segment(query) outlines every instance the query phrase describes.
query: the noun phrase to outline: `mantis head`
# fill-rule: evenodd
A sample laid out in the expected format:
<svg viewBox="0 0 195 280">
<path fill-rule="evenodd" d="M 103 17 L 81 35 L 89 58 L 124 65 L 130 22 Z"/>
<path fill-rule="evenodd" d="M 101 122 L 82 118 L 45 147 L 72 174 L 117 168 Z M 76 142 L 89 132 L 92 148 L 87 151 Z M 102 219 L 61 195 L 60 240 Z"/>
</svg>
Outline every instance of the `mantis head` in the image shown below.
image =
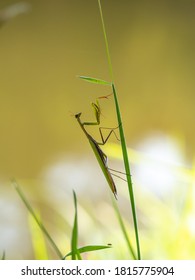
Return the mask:
<svg viewBox="0 0 195 280">
<path fill-rule="evenodd" d="M 81 112 L 76 114 L 75 113 L 75 118 L 78 119 L 79 119 L 82 113 Z"/>
</svg>

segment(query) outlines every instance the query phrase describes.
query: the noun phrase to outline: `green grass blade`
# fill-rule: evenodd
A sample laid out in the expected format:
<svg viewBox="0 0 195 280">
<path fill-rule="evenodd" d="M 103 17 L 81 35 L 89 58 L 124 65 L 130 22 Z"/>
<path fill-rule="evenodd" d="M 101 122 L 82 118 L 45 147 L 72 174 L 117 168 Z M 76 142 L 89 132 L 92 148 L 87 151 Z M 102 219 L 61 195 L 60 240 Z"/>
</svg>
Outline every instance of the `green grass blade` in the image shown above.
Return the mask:
<svg viewBox="0 0 195 280">
<path fill-rule="evenodd" d="M 106 245 L 88 245 L 77 249 L 78 252 L 80 253 L 84 253 L 94 251 L 106 249 L 111 248 L 113 247 Z M 68 258 L 67 257 L 72 255 L 73 254 L 72 251 L 70 252 L 64 256 L 64 259 Z"/>
<path fill-rule="evenodd" d="M 110 74 L 112 82 L 114 80 L 113 75 L 112 65 L 111 60 L 109 49 L 108 42 L 107 38 L 105 25 L 104 22 L 103 14 L 101 5 L 101 1 L 99 0 L 98 1 L 98 2 L 100 14 L 102 26 L 104 37 L 104 39 L 106 47 L 106 51 L 108 63 L 109 69 Z"/>
<path fill-rule="evenodd" d="M 63 257 L 62 253 L 60 251 L 50 235 L 43 224 L 42 223 L 38 218 L 35 213 L 33 209 L 27 200 L 25 196 L 21 190 L 19 186 L 15 180 L 12 181 L 12 182 L 17 192 L 21 199 L 24 203 L 30 213 L 33 217 L 36 222 L 45 235 L 49 241 L 51 245 L 61 260 Z"/>
<path fill-rule="evenodd" d="M 5 260 L 5 252 L 4 250 L 2 256 L 1 260 Z"/>
<path fill-rule="evenodd" d="M 38 225 L 35 220 L 29 212 L 29 217 L 28 217 L 30 233 L 31 233 L 31 240 L 35 258 L 37 260 L 48 260 L 49 258 L 47 251 L 46 242 L 43 231 L 42 231 Z M 40 214 L 37 209 L 36 211 L 34 208 L 34 212 L 35 212 L 37 217 L 39 220 L 40 222 L 41 218 Z"/>
<path fill-rule="evenodd" d="M 141 254 L 140 250 L 139 237 L 137 221 L 135 203 L 134 199 L 133 188 L 130 174 L 130 169 L 127 151 L 126 143 L 123 128 L 122 122 L 119 105 L 118 101 L 117 94 L 114 83 L 112 66 L 108 43 L 106 32 L 103 15 L 101 6 L 101 2 L 102 1 L 98 0 L 99 8 L 101 19 L 102 24 L 103 32 L 106 48 L 107 57 L 109 68 L 110 74 L 112 81 L 112 86 L 114 97 L 117 116 L 119 128 L 120 137 L 124 163 L 126 172 L 129 195 L 130 199 L 133 218 L 135 234 L 136 239 L 137 253 L 137 258 L 141 260 Z"/>
<path fill-rule="evenodd" d="M 72 260 L 76 260 L 77 257 L 80 261 L 81 259 L 81 257 L 79 252 L 77 248 L 78 238 L 78 222 L 77 205 L 77 200 L 76 193 L 73 191 L 74 202 L 75 212 L 73 228 L 72 233 L 71 248 L 72 256 Z"/>
<path fill-rule="evenodd" d="M 112 86 L 115 102 L 117 117 L 119 126 L 119 130 L 121 142 L 122 151 L 126 174 L 127 181 L 131 206 L 133 218 L 135 233 L 137 249 L 137 257 L 140 261 L 141 257 L 140 247 L 139 240 L 138 226 L 137 223 L 136 210 L 134 197 L 133 188 L 131 177 L 130 167 L 128 157 L 127 148 L 124 134 L 122 122 L 119 105 L 118 102 L 116 90 L 114 84 L 112 84 Z"/>
<path fill-rule="evenodd" d="M 78 76 L 79 78 L 89 82 L 92 83 L 104 85 L 108 85 L 111 86 L 111 83 L 104 80 L 99 79 L 85 76 Z"/>
<path fill-rule="evenodd" d="M 127 230 L 126 229 L 121 215 L 119 211 L 118 207 L 116 203 L 116 201 L 112 200 L 113 201 L 113 205 L 118 219 L 121 229 L 125 239 L 130 252 L 134 260 L 138 259 L 137 258 L 132 245 L 128 236 Z"/>
</svg>

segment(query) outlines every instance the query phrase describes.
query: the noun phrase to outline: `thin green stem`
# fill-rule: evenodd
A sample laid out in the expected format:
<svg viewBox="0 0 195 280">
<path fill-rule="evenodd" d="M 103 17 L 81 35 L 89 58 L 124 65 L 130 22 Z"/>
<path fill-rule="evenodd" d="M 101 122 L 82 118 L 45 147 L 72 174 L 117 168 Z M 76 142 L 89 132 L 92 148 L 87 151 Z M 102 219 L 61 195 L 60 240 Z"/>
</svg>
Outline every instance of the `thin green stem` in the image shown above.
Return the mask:
<svg viewBox="0 0 195 280">
<path fill-rule="evenodd" d="M 113 204 L 118 220 L 123 234 L 125 239 L 130 252 L 133 257 L 134 260 L 138 259 L 137 258 L 132 245 L 128 236 L 127 229 L 126 231 L 125 225 L 123 221 L 122 217 L 118 208 L 118 207 L 117 203 L 113 200 L 112 199 Z"/>
<path fill-rule="evenodd" d="M 110 53 L 109 50 L 108 42 L 106 32 L 104 21 L 102 10 L 101 6 L 101 2 L 102 1 L 98 0 L 99 8 L 101 19 L 102 26 L 103 30 L 105 45 L 106 45 L 106 50 L 108 62 L 109 68 L 111 78 L 112 82 L 114 80 L 113 75 L 113 70 L 112 66 Z"/>
<path fill-rule="evenodd" d="M 116 110 L 119 127 L 119 130 L 121 142 L 123 157 L 123 159 L 125 167 L 127 179 L 129 194 L 133 218 L 134 226 L 136 240 L 137 252 L 137 257 L 140 261 L 141 257 L 139 239 L 138 227 L 137 223 L 136 210 L 134 198 L 133 188 L 132 183 L 129 163 L 127 149 L 126 144 L 123 127 L 118 100 L 115 86 L 113 77 L 113 73 L 111 59 L 109 50 L 107 37 L 106 32 L 103 15 L 101 6 L 101 2 L 102 1 L 98 0 L 99 7 L 102 25 L 105 43 L 106 47 L 107 57 L 110 73 L 111 78 L 112 82 L 112 86 L 114 97 Z"/>
<path fill-rule="evenodd" d="M 128 186 L 129 194 L 131 205 L 132 212 L 134 225 L 136 241 L 137 249 L 137 256 L 140 261 L 141 258 L 141 254 L 140 250 L 139 237 L 137 219 L 136 214 L 136 210 L 134 196 L 133 187 L 131 177 L 130 167 L 129 163 L 127 150 L 125 138 L 123 128 L 121 116 L 118 102 L 116 90 L 114 84 L 112 84 L 113 91 L 115 102 L 117 115 L 118 123 L 120 124 L 119 126 L 119 130 L 121 142 L 123 158 L 125 167 L 126 175 Z"/>
</svg>

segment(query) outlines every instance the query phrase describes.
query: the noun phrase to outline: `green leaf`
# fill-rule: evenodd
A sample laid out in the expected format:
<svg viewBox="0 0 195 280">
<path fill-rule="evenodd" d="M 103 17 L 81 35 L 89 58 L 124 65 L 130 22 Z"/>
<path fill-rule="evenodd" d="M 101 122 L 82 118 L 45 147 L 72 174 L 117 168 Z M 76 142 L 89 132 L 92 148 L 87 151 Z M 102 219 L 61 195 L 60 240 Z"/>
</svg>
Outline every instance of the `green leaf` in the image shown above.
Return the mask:
<svg viewBox="0 0 195 280">
<path fill-rule="evenodd" d="M 87 252 L 100 250 L 105 249 L 112 248 L 111 245 L 87 245 L 89 246 L 85 246 L 77 249 L 77 250 L 79 253 L 83 253 Z M 70 252 L 69 253 L 65 255 L 63 259 L 65 259 L 69 256 L 73 255 L 73 252 L 72 251 Z"/>
<path fill-rule="evenodd" d="M 112 84 L 111 83 L 104 80 L 99 79 L 91 77 L 83 76 L 78 76 L 79 78 L 87 81 L 91 83 L 100 84 L 104 85 L 108 85 L 111 86 Z"/>
</svg>

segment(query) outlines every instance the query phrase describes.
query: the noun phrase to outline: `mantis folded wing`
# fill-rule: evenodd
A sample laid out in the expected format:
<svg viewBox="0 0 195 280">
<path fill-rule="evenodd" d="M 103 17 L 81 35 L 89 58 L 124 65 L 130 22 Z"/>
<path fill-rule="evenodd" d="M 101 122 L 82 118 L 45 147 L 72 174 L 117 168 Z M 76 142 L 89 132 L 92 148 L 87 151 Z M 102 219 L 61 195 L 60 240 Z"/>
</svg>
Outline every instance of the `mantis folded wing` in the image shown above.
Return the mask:
<svg viewBox="0 0 195 280">
<path fill-rule="evenodd" d="M 99 125 L 100 123 L 100 116 L 101 112 L 99 104 L 97 99 L 97 102 L 92 104 L 93 107 L 95 112 L 96 122 L 82 122 L 80 118 L 82 113 L 79 113 L 74 116 L 77 120 L 81 128 L 85 134 L 93 150 L 97 160 L 108 183 L 108 184 L 114 195 L 117 200 L 117 191 L 116 186 L 108 167 L 107 162 L 107 157 L 104 152 L 100 149 L 99 145 L 104 145 L 107 141 L 112 133 L 114 133 L 116 137 L 117 137 L 114 131 L 114 129 L 111 129 L 105 140 L 103 137 L 103 135 L 100 127 L 99 129 L 102 141 L 103 142 L 97 142 L 86 130 L 84 126 L 87 125 Z"/>
</svg>

